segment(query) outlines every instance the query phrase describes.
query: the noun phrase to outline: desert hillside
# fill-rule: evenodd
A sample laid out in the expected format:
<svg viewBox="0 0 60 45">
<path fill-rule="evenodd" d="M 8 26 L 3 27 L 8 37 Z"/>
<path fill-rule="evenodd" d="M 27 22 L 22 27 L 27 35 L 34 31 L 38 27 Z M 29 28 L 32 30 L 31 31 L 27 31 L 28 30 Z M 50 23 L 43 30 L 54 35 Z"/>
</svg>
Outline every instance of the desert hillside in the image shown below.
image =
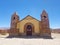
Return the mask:
<svg viewBox="0 0 60 45">
<path fill-rule="evenodd" d="M 60 29 L 51 29 L 52 33 L 60 33 Z"/>
</svg>

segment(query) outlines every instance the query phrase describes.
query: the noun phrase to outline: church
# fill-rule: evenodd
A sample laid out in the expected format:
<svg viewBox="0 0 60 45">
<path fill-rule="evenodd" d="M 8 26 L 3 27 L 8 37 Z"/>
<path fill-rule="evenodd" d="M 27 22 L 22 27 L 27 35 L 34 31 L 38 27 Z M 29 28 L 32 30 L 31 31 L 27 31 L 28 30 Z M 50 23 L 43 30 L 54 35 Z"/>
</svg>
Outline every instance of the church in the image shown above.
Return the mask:
<svg viewBox="0 0 60 45">
<path fill-rule="evenodd" d="M 43 10 L 41 14 L 41 20 L 38 20 L 33 17 L 29 15 L 28 14 L 25 18 L 24 17 L 21 21 L 18 15 L 17 16 L 16 11 L 11 17 L 11 21 L 9 35 L 17 36 L 15 35 L 24 36 L 46 36 L 51 37 L 51 31 L 49 25 L 49 20 L 47 12 L 44 10 Z"/>
</svg>

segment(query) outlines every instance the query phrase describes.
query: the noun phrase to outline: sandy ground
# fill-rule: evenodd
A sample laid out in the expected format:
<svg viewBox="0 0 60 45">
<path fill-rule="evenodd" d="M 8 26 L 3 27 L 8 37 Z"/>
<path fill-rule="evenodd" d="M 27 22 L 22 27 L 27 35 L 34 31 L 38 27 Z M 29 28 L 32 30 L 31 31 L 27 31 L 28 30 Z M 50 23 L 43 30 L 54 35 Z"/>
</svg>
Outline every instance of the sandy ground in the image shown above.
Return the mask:
<svg viewBox="0 0 60 45">
<path fill-rule="evenodd" d="M 0 45 L 60 45 L 60 34 L 56 34 L 52 33 L 52 35 L 53 39 L 49 39 L 37 38 L 28 39 L 26 38 L 27 39 L 23 38 L 4 38 L 9 35 L 4 36 L 0 35 Z"/>
</svg>

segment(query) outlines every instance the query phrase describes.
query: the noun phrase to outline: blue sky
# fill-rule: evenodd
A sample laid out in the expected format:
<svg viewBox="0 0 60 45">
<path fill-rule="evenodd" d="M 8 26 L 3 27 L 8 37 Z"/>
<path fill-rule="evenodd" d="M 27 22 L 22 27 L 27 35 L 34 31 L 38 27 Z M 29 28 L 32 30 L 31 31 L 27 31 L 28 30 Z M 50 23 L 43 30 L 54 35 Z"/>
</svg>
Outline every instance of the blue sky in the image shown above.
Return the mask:
<svg viewBox="0 0 60 45">
<path fill-rule="evenodd" d="M 50 28 L 60 28 L 60 0 L 0 0 L 0 27 L 10 27 L 10 22 L 11 22 L 10 18 L 11 20 L 11 16 L 14 12 L 18 12 L 16 13 L 20 16 L 20 20 L 28 15 L 32 15 L 30 16 L 37 18 L 35 19 L 41 20 L 41 17 L 40 19 L 41 15 L 40 17 L 41 14 L 44 9 L 45 9 L 49 16 Z"/>
</svg>

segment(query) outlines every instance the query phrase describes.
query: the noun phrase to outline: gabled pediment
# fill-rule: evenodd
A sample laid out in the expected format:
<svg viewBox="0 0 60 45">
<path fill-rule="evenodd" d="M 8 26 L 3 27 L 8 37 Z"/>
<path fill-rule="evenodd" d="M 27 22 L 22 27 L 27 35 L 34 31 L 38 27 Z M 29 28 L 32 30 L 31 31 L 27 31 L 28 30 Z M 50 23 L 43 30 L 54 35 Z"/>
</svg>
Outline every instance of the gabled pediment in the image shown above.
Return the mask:
<svg viewBox="0 0 60 45">
<path fill-rule="evenodd" d="M 29 15 L 27 16 L 20 21 L 25 20 L 32 20 L 33 19 L 38 21 L 40 21 L 35 18 Z"/>
</svg>

